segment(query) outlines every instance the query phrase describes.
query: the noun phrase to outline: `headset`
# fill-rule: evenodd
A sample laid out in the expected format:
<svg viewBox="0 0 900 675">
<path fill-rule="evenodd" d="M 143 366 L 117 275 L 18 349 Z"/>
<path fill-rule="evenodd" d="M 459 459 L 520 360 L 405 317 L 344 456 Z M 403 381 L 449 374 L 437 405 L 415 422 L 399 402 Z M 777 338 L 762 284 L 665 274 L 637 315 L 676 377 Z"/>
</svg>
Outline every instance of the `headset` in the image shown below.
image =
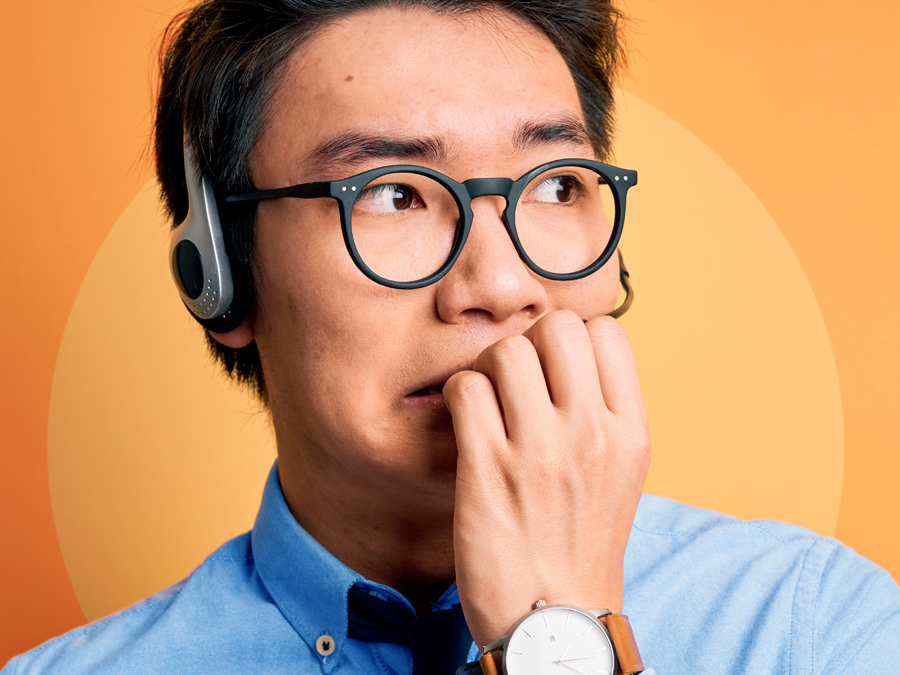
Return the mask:
<svg viewBox="0 0 900 675">
<path fill-rule="evenodd" d="M 218 211 L 214 189 L 208 177 L 202 174 L 189 144 L 184 144 L 184 162 L 189 204 L 187 218 L 174 230 L 170 244 L 169 257 L 171 272 L 184 304 L 193 317 L 203 326 L 213 332 L 226 333 L 238 327 L 245 317 L 249 304 L 249 291 L 239 277 L 239 271 L 233 270 Z M 620 282 L 626 292 L 624 303 L 609 314 L 617 319 L 629 309 L 634 299 L 634 292 L 620 250 L 619 254 Z"/>
<path fill-rule="evenodd" d="M 169 259 L 171 272 L 184 304 L 193 317 L 203 326 L 213 332 L 226 333 L 238 327 L 246 315 L 249 294 L 237 270 L 233 270 L 220 217 L 212 183 L 200 170 L 192 150 L 186 142 L 184 148 L 184 163 L 189 205 L 187 217 L 174 231 L 170 242 Z"/>
</svg>

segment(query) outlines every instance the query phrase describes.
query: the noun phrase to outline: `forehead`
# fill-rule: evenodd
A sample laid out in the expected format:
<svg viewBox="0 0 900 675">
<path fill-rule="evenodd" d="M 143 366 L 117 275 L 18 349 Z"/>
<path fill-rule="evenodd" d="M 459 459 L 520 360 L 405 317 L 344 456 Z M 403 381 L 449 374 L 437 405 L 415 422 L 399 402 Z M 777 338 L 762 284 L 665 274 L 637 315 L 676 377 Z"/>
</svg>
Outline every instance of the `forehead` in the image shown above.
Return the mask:
<svg viewBox="0 0 900 675">
<path fill-rule="evenodd" d="M 291 57 L 269 106 L 266 129 L 255 152 L 264 174 L 279 167 L 298 180 L 314 168 L 304 164 L 316 148 L 348 133 L 384 137 L 437 138 L 445 145 L 447 161 L 496 166 L 516 153 L 516 137 L 524 127 L 562 119 L 584 120 L 576 88 L 563 58 L 548 39 L 516 17 L 498 12 L 449 16 L 422 9 L 384 8 L 355 14 L 325 28 Z"/>
</svg>

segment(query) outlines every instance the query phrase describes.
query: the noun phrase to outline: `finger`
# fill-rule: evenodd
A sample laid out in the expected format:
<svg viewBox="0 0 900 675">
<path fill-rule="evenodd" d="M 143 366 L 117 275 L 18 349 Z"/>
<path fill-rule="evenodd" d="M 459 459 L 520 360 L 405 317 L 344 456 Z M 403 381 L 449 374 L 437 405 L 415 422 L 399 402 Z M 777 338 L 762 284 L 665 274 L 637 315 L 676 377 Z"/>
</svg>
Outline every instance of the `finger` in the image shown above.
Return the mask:
<svg viewBox="0 0 900 675">
<path fill-rule="evenodd" d="M 589 320 L 585 325 L 589 335 L 595 358 L 603 399 L 608 409 L 614 414 L 628 419 L 639 420 L 646 424 L 646 415 L 634 353 L 629 339 L 623 327 L 614 318 L 602 316 Z"/>
<path fill-rule="evenodd" d="M 494 447 L 499 441 L 505 444 L 506 434 L 499 405 L 490 379 L 482 373 L 469 370 L 465 370 L 454 374 L 448 379 L 443 388 L 444 401 L 451 413 L 459 454 L 468 456 L 482 449 Z"/>
<path fill-rule="evenodd" d="M 534 425 L 547 418 L 553 411 L 540 361 L 531 341 L 522 335 L 513 335 L 502 339 L 484 350 L 476 359 L 472 370 L 482 373 L 489 378 L 494 388 L 505 425 L 507 438 L 513 441 L 522 440 Z"/>
<path fill-rule="evenodd" d="M 533 325 L 523 334 L 533 342 L 540 362 L 552 403 L 555 408 L 566 411 L 574 411 L 585 406 L 599 407 L 603 405 L 596 362 L 590 338 L 583 322 L 573 311 L 561 310 L 547 315 Z"/>
</svg>

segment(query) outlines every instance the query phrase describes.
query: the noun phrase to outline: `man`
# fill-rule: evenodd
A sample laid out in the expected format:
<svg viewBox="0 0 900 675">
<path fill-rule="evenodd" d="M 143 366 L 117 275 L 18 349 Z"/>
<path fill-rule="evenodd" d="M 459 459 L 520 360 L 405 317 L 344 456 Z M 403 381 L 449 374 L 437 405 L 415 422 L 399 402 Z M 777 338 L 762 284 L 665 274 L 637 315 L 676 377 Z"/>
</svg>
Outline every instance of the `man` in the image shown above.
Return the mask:
<svg viewBox="0 0 900 675">
<path fill-rule="evenodd" d="M 173 264 L 188 305 L 209 330 L 215 353 L 232 374 L 255 387 L 270 409 L 279 451 L 254 530 L 222 547 L 185 581 L 123 612 L 64 636 L 12 661 L 3 672 L 316 673 L 451 673 L 511 632 L 533 610 L 547 626 L 537 658 L 517 662 L 514 642 L 490 651 L 479 667 L 517 673 L 610 673 L 614 650 L 622 672 L 641 672 L 622 614 L 629 615 L 643 663 L 661 673 L 791 673 L 890 672 L 900 660 L 900 591 L 886 573 L 829 539 L 778 523 L 746 523 L 640 494 L 649 464 L 649 435 L 634 361 L 626 335 L 612 317 L 620 277 L 614 239 L 621 230 L 626 181 L 636 174 L 595 163 L 609 151 L 617 14 L 606 2 L 259 2 L 218 0 L 197 7 L 168 46 L 157 123 L 157 153 L 163 194 L 176 225 L 187 217 L 186 167 L 192 214 L 202 207 L 202 173 L 213 187 L 232 267 L 235 299 L 214 317 L 225 286 L 199 275 L 184 229 L 176 234 Z M 570 621 L 586 628 L 569 638 Z"/>
</svg>

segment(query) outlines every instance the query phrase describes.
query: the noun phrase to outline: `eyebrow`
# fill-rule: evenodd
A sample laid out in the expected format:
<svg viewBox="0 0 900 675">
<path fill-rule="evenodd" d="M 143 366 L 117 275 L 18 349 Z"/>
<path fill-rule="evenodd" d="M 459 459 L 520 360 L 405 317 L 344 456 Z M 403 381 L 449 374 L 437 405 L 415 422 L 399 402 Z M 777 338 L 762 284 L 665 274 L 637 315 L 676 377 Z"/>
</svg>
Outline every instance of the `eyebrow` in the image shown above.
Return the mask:
<svg viewBox="0 0 900 675">
<path fill-rule="evenodd" d="M 335 166 L 354 166 L 376 159 L 391 159 L 403 161 L 446 163 L 450 155 L 447 145 L 442 138 L 435 136 L 418 138 L 399 135 L 372 135 L 359 131 L 347 131 L 320 143 L 307 158 L 307 167 L 316 172 L 321 172 Z M 589 135 L 582 121 L 573 116 L 565 116 L 547 120 L 526 120 L 517 125 L 513 133 L 513 144 L 521 152 L 543 145 L 563 143 L 590 146 Z"/>
<path fill-rule="evenodd" d="M 398 136 L 372 136 L 356 131 L 349 131 L 332 138 L 318 145 L 309 156 L 307 161 L 309 166 L 314 169 L 323 170 L 333 165 L 354 166 L 373 159 L 390 158 L 409 161 L 422 161 L 438 163 L 447 161 L 449 153 L 444 142 L 439 137 L 413 138 Z"/>
<path fill-rule="evenodd" d="M 577 117 L 566 116 L 557 119 L 546 121 L 526 121 L 519 124 L 514 134 L 514 143 L 521 152 L 537 146 L 555 143 L 566 143 L 591 146 L 589 135 L 583 123 Z"/>
</svg>

